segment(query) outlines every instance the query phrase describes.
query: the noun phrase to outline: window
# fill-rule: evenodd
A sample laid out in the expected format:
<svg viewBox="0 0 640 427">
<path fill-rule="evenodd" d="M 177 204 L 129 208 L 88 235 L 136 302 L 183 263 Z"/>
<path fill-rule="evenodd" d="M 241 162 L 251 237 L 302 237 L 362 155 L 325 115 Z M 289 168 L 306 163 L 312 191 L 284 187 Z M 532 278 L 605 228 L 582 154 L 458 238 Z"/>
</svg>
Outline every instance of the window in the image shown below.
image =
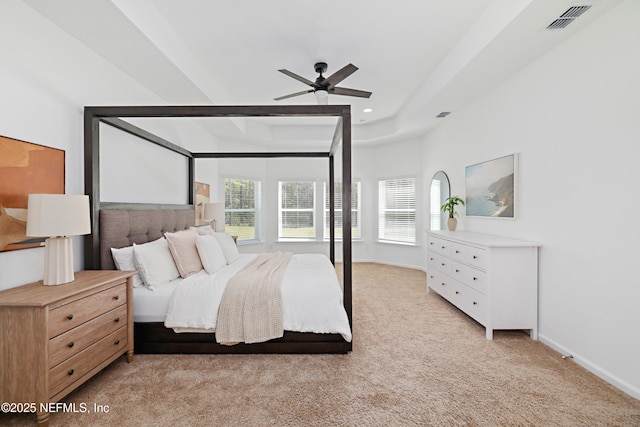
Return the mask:
<svg viewBox="0 0 640 427">
<path fill-rule="evenodd" d="M 245 241 L 258 240 L 259 236 L 258 221 L 258 213 L 260 186 L 260 182 L 258 181 L 243 179 L 225 179 L 225 231 L 234 236 L 238 236 L 237 241 Z"/>
<path fill-rule="evenodd" d="M 379 181 L 379 212 L 378 231 L 379 239 L 383 241 L 410 243 L 416 243 L 415 223 L 416 219 L 415 204 L 415 178 L 403 178 L 401 179 L 392 179 Z"/>
<path fill-rule="evenodd" d="M 360 194 L 361 182 L 352 182 L 351 199 L 351 211 L 352 233 L 352 239 L 361 239 L 361 209 Z M 335 225 L 336 239 L 342 239 L 342 183 L 335 183 Z M 327 241 L 329 238 L 330 227 L 329 220 L 329 185 L 326 181 L 324 184 L 324 231 L 323 236 Z"/>
<path fill-rule="evenodd" d="M 442 217 L 440 209 L 441 204 L 441 181 L 434 179 L 431 184 L 430 197 L 430 230 L 440 230 L 441 228 Z"/>
<path fill-rule="evenodd" d="M 284 239 L 315 239 L 315 182 L 289 181 L 279 181 L 278 201 L 279 211 L 278 222 L 279 238 Z"/>
</svg>

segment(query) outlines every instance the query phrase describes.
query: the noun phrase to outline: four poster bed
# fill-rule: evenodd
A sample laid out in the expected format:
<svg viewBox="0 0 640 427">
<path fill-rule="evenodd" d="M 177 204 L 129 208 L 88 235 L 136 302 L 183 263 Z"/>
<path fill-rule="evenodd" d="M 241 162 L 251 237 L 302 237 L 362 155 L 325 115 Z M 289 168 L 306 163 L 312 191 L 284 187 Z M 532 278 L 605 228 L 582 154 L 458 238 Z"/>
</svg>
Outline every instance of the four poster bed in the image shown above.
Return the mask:
<svg viewBox="0 0 640 427">
<path fill-rule="evenodd" d="M 113 259 L 126 253 L 131 258 L 134 251 L 137 255 L 176 235 L 209 234 L 205 229 L 195 228 L 194 192 L 195 158 L 237 158 L 318 157 L 327 159 L 329 169 L 330 223 L 335 221 L 335 167 L 334 156 L 341 156 L 342 205 L 351 205 L 351 131 L 349 106 L 314 105 L 310 106 L 202 106 L 85 107 L 85 189 L 91 200 L 92 233 L 85 238 L 85 269 L 125 269 Z M 182 276 L 152 291 L 142 285 L 134 289 L 134 330 L 135 352 L 140 353 L 346 353 L 352 350 L 351 331 L 352 318 L 351 216 L 350 209 L 344 209 L 342 219 L 342 289 L 338 281 L 334 267 L 336 239 L 334 227 L 330 227 L 329 257 L 299 254 L 288 256 L 281 266 L 275 268 L 281 277 L 284 333 L 265 341 L 217 342 L 216 335 L 222 335 L 222 330 L 208 326 L 184 324 L 172 317 L 175 313 L 199 313 L 200 309 L 187 300 L 177 298 L 182 294 L 192 292 L 198 300 L 208 298 L 214 301 L 215 311 L 220 303 L 222 291 L 210 291 L 217 286 L 226 293 L 228 285 L 245 269 L 262 260 L 265 255 L 233 254 L 233 248 L 225 247 L 223 233 L 214 233 L 229 261 L 210 274 L 207 263 L 203 262 L 205 268 L 196 274 Z M 337 126 L 327 152 L 261 152 L 255 153 L 191 152 L 131 124 L 122 119 L 143 117 L 271 117 L 276 116 L 321 117 L 337 117 Z M 189 189 L 185 205 L 114 203 L 100 202 L 100 122 L 111 126 L 188 158 L 188 170 L 185 182 Z M 198 250 L 212 242 L 209 237 L 197 236 Z M 144 280 L 146 267 L 136 263 Z M 218 328 L 223 326 L 218 316 Z"/>
</svg>

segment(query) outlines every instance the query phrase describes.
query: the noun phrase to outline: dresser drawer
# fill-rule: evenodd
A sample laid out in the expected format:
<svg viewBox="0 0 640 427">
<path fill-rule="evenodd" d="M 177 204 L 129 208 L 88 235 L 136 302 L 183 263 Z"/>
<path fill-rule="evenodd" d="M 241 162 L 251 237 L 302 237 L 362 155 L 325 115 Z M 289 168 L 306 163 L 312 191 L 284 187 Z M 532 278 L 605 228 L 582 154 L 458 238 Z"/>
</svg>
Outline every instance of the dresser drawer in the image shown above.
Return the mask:
<svg viewBox="0 0 640 427">
<path fill-rule="evenodd" d="M 456 261 L 452 261 L 451 272 L 452 276 L 458 280 L 466 284 L 480 292 L 486 295 L 488 286 L 487 283 L 487 276 L 485 272 L 470 266 L 460 263 Z"/>
<path fill-rule="evenodd" d="M 127 292 L 125 282 L 116 286 L 88 296 L 64 305 L 54 308 L 49 313 L 49 338 L 52 338 L 119 306 L 126 303 Z"/>
<path fill-rule="evenodd" d="M 486 325 L 488 305 L 487 302 L 488 300 L 486 296 L 460 282 L 454 281 L 451 287 L 453 294 L 451 297 L 450 301 L 464 312 L 475 320 L 484 325 Z"/>
<path fill-rule="evenodd" d="M 450 270 L 450 263 L 451 263 L 450 259 L 441 255 L 435 253 L 429 252 L 428 255 L 428 270 L 436 269 L 443 272 L 448 273 Z"/>
<path fill-rule="evenodd" d="M 463 262 L 467 261 L 466 260 L 468 246 L 459 243 L 453 242 L 451 242 L 451 258 L 458 261 Z"/>
<path fill-rule="evenodd" d="M 454 286 L 455 280 L 443 273 L 436 270 L 436 271 L 429 272 L 427 276 L 428 286 L 446 299 L 450 300 L 454 293 Z"/>
<path fill-rule="evenodd" d="M 468 245 L 465 257 L 466 257 L 466 260 L 469 264 L 484 270 L 486 270 L 487 266 L 487 250 L 473 247 Z"/>
<path fill-rule="evenodd" d="M 70 385 L 74 382 L 80 379 L 100 363 L 115 354 L 124 350 L 127 346 L 127 326 L 120 328 L 114 332 L 65 361 L 54 367 L 50 371 L 50 397 L 54 396 Z"/>
<path fill-rule="evenodd" d="M 428 244 L 427 246 L 429 251 L 433 251 L 445 256 L 450 256 L 450 246 L 451 242 L 446 240 L 431 236 L 428 236 Z"/>
<path fill-rule="evenodd" d="M 50 366 L 55 366 L 91 345 L 103 337 L 113 332 L 119 328 L 127 324 L 127 305 L 122 305 L 108 312 L 74 328 L 50 340 L 49 345 L 49 352 Z"/>
</svg>

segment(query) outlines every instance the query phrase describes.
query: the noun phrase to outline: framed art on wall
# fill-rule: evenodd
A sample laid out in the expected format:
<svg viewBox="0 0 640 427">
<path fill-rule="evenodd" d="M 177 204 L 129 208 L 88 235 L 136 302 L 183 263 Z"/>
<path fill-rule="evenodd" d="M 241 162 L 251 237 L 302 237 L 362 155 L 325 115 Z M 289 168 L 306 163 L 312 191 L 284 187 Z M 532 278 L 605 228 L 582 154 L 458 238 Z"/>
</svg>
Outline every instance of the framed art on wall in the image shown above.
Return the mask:
<svg viewBox="0 0 640 427">
<path fill-rule="evenodd" d="M 14 250 L 40 246 L 44 242 L 44 238 L 27 238 L 26 233 L 26 226 L 28 195 L 33 193 L 56 194 L 65 194 L 65 151 L 6 137 L 0 136 L 0 251 Z"/>
<path fill-rule="evenodd" d="M 466 211 L 466 216 L 509 218 L 515 218 L 516 211 L 517 153 L 505 156 L 465 167 Z"/>
<path fill-rule="evenodd" d="M 204 204 L 209 203 L 210 201 L 210 184 L 198 182 L 195 182 L 194 188 L 195 192 L 195 216 L 196 214 L 195 223 L 196 226 L 209 224 L 209 222 L 204 219 Z"/>
</svg>

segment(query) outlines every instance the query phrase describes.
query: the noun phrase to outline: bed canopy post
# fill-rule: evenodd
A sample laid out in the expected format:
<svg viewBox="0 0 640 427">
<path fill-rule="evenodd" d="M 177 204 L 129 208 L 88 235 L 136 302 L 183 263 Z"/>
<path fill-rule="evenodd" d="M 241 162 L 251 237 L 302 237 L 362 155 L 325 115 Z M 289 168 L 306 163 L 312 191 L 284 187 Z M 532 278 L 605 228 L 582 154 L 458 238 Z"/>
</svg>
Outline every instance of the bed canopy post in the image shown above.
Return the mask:
<svg viewBox="0 0 640 427">
<path fill-rule="evenodd" d="M 89 111 L 85 109 L 84 116 L 84 155 L 85 193 L 89 196 L 90 202 L 91 234 L 85 236 L 84 245 L 84 257 L 86 269 L 98 269 L 97 261 L 100 257 L 99 222 L 98 222 L 100 206 L 100 179 L 99 156 L 99 119 Z"/>
<path fill-rule="evenodd" d="M 344 304 L 349 320 L 349 324 L 352 325 L 352 240 L 351 199 L 352 187 L 351 164 L 351 121 L 350 108 L 343 109 L 341 124 L 342 130 L 342 203 L 343 263 L 343 283 L 348 284 L 344 286 Z M 352 347 L 352 342 L 350 342 L 348 347 Z"/>
</svg>

